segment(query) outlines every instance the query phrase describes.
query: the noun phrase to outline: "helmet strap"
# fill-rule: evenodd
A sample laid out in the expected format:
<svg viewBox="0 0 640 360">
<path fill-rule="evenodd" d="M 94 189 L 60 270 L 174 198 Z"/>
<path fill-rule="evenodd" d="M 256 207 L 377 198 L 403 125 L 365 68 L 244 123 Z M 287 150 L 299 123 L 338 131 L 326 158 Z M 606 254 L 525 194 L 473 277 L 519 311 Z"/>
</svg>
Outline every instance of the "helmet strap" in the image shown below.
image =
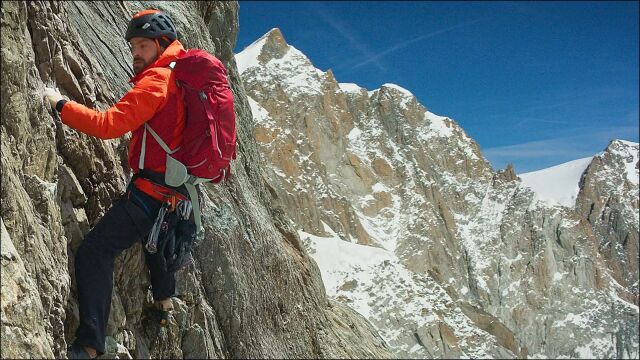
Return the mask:
<svg viewBox="0 0 640 360">
<path fill-rule="evenodd" d="M 157 55 L 158 59 L 161 55 L 163 51 L 161 51 L 161 47 L 159 43 L 158 39 L 154 39 L 155 41 L 157 53 Z"/>
<path fill-rule="evenodd" d="M 162 47 L 166 48 L 165 49 L 169 47 L 172 42 L 168 37 L 164 36 L 160 38 L 158 38 L 158 40 Z"/>
</svg>

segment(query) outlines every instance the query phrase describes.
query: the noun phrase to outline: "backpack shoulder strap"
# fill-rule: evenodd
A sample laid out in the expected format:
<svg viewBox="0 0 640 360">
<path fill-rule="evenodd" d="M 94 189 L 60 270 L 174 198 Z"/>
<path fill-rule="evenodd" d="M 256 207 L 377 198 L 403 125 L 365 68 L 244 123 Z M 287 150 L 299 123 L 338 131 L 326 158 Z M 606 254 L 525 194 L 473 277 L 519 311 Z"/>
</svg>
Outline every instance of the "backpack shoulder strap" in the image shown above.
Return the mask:
<svg viewBox="0 0 640 360">
<path fill-rule="evenodd" d="M 141 147 L 141 154 L 139 159 L 139 163 L 138 165 L 140 170 L 144 169 L 144 164 L 146 149 L 146 141 L 147 129 L 154 138 L 162 148 L 167 154 L 172 154 L 178 151 L 181 148 L 179 147 L 173 150 L 172 151 L 169 147 L 155 131 L 146 123 L 144 125 L 144 129 Z"/>
</svg>

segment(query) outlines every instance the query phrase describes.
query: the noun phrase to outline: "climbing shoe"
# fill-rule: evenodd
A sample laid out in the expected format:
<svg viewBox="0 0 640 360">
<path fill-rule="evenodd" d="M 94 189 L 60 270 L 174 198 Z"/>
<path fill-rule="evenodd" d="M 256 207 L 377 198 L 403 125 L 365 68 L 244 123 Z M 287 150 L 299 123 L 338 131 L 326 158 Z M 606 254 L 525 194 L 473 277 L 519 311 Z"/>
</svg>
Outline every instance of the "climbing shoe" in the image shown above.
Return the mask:
<svg viewBox="0 0 640 360">
<path fill-rule="evenodd" d="M 158 310 L 159 314 L 159 324 L 160 326 L 165 327 L 168 325 L 169 319 L 169 311 L 163 310 Z"/>
<path fill-rule="evenodd" d="M 168 325 L 169 321 L 169 317 L 170 313 L 173 309 L 173 305 L 171 301 L 167 304 L 164 304 L 164 306 L 162 302 L 157 302 L 154 304 L 158 317 L 158 322 L 160 326 L 165 327 Z"/>
<path fill-rule="evenodd" d="M 92 358 L 89 354 L 84 348 L 84 347 L 80 345 L 75 344 L 71 346 L 71 347 L 68 351 L 68 359 L 92 359 Z"/>
</svg>

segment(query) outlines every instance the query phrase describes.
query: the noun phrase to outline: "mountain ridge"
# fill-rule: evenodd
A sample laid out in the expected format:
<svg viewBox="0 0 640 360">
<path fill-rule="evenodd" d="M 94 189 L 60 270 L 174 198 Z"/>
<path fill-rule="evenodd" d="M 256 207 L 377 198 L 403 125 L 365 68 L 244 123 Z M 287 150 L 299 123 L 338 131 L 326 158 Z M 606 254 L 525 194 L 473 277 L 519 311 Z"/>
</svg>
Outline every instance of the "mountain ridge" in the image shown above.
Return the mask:
<svg viewBox="0 0 640 360">
<path fill-rule="evenodd" d="M 595 356 L 638 356 L 636 323 L 638 319 L 637 274 L 633 256 L 637 253 L 637 188 L 620 177 L 608 179 L 605 174 L 627 167 L 624 157 L 609 151 L 583 175 L 574 209 L 539 202 L 534 191 L 520 182 L 511 167 L 495 172 L 476 144 L 453 119 L 432 114 L 412 96 L 392 85 L 370 91 L 355 84 L 340 83 L 330 74 L 314 68 L 309 58 L 298 66 L 281 67 L 268 57 L 243 72 L 242 79 L 257 116 L 255 132 L 268 168 L 265 179 L 276 194 L 277 204 L 291 216 L 301 237 L 320 266 L 334 297 L 363 311 L 400 357 L 574 357 L 589 353 Z M 386 251 L 388 262 L 360 264 L 352 271 L 331 269 L 324 259 L 321 238 L 341 239 L 356 246 L 374 246 Z M 293 89 L 282 80 L 302 76 L 316 76 L 315 88 Z M 424 316 L 413 317 L 401 305 L 415 300 L 424 303 Z M 601 192 L 603 182 L 611 192 L 622 189 L 615 202 Z M 616 313 L 607 313 L 607 305 L 625 303 Z M 612 237 L 610 250 L 602 249 L 606 236 Z M 605 332 L 617 333 L 615 341 L 600 335 Z M 596 215 L 611 214 L 604 222 Z M 596 333 L 581 325 L 589 323 Z M 248 54 L 241 52 L 235 56 L 241 59 Z M 559 331 L 573 336 L 557 336 Z M 393 282 L 404 278 L 404 284 Z"/>
</svg>

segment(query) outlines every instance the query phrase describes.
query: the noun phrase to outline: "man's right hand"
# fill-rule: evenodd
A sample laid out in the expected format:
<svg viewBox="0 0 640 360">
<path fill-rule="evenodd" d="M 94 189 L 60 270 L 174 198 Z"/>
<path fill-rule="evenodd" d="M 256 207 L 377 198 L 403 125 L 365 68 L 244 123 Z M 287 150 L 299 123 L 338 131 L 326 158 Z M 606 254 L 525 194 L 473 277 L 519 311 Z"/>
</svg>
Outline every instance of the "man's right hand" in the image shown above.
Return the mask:
<svg viewBox="0 0 640 360">
<path fill-rule="evenodd" d="M 43 94 L 49 103 L 52 109 L 55 109 L 56 105 L 58 101 L 63 99 L 62 95 L 60 93 L 57 89 L 46 87 L 45 88 Z"/>
</svg>

